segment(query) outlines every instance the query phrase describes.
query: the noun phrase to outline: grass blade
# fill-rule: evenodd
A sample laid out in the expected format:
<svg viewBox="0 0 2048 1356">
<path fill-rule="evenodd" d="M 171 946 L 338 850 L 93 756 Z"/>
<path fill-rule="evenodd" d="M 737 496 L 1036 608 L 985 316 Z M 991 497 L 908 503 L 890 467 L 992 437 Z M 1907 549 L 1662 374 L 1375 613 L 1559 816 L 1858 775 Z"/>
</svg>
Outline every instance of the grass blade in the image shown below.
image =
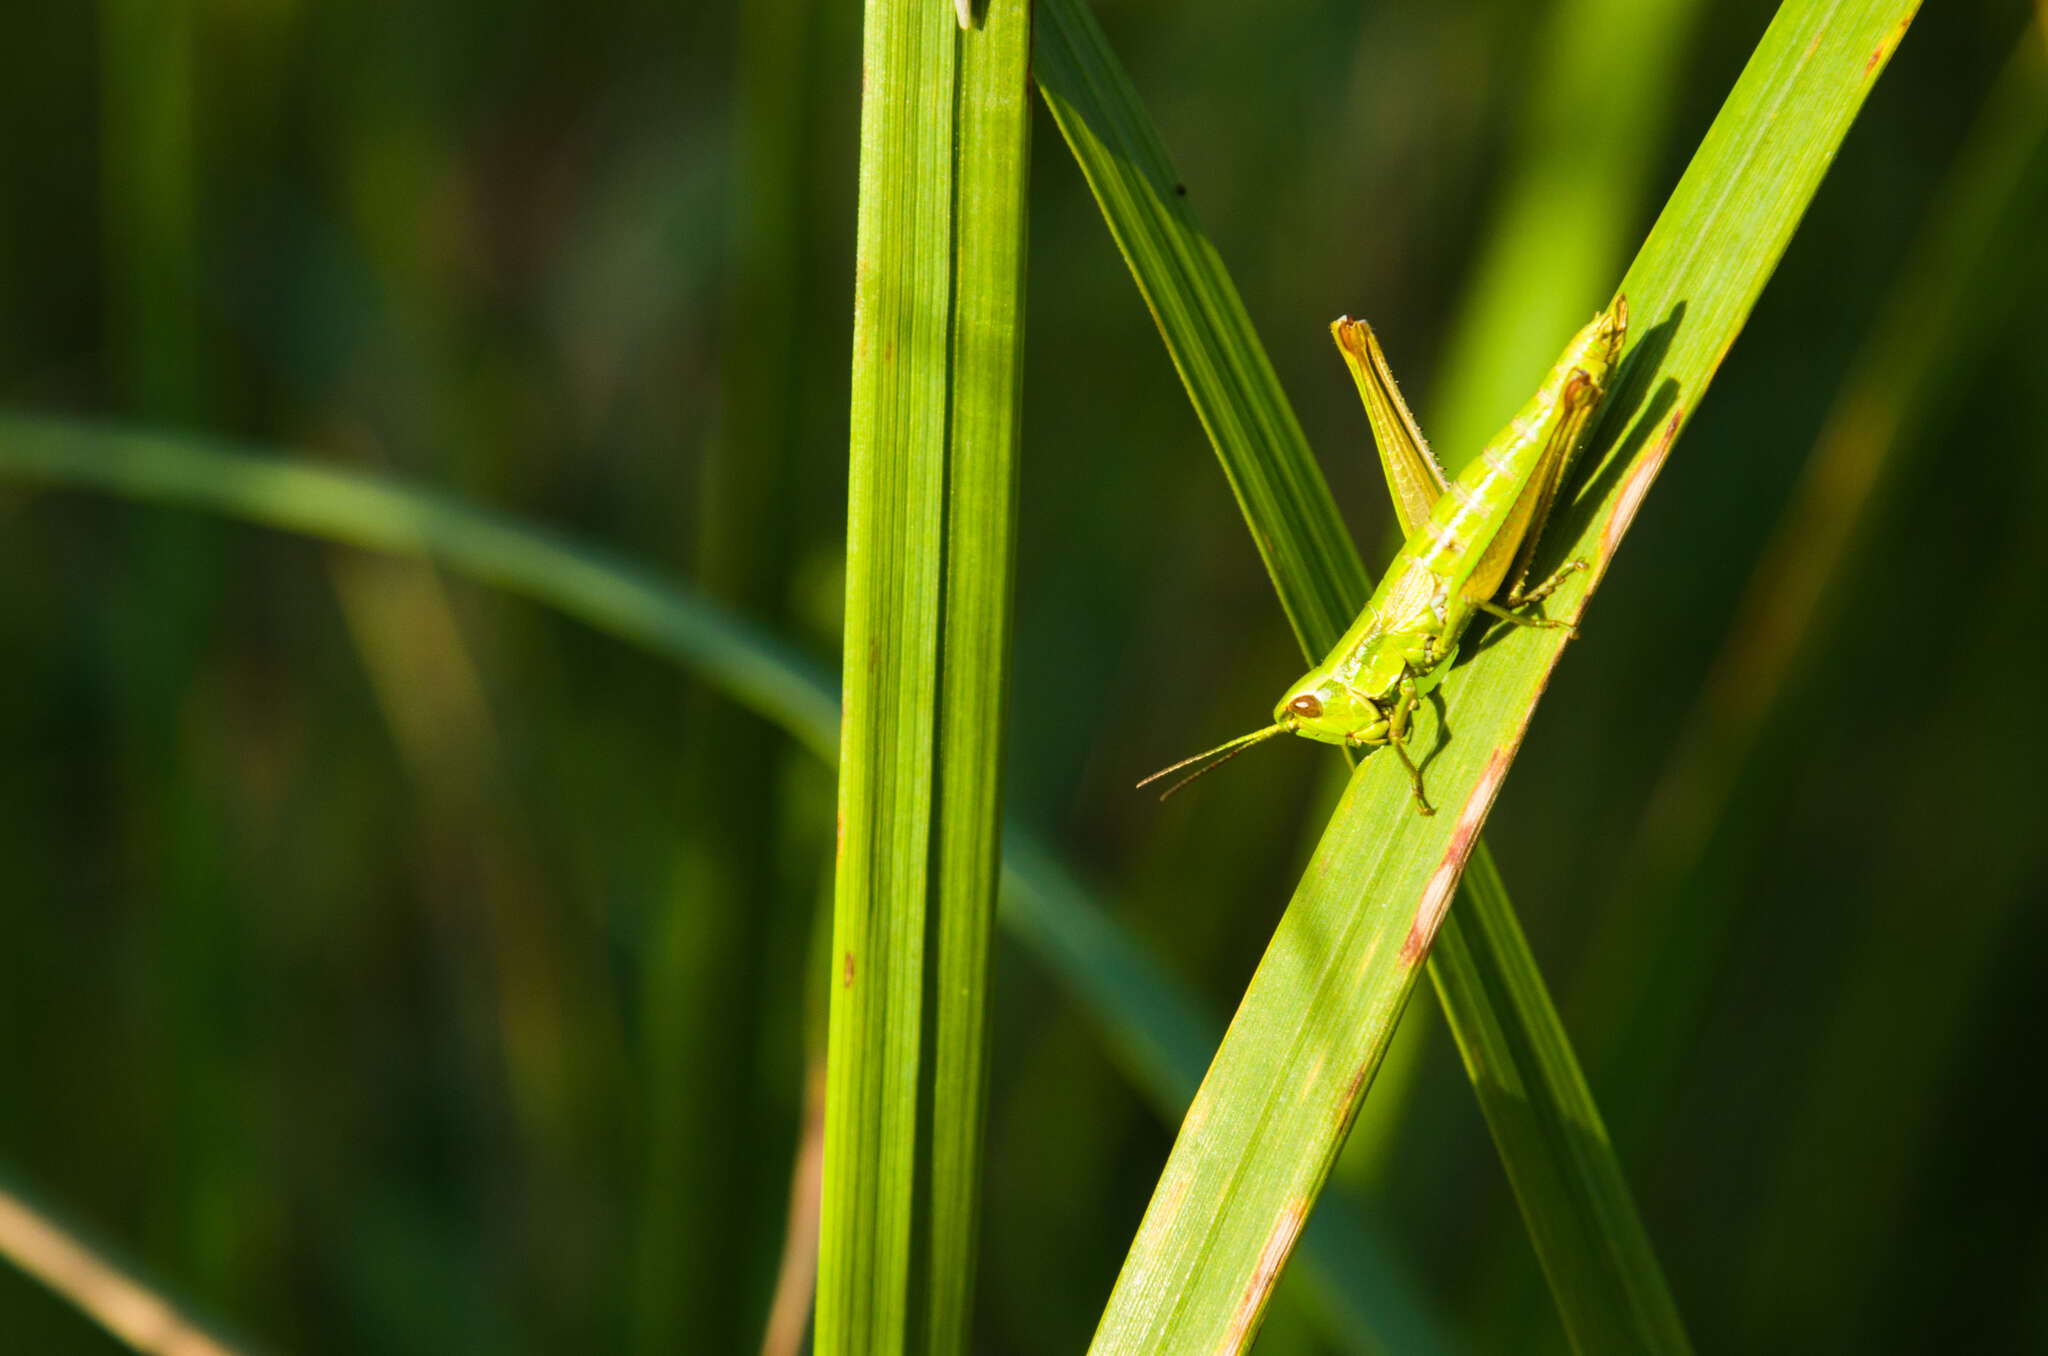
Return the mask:
<svg viewBox="0 0 2048 1356">
<path fill-rule="evenodd" d="M 1483 855 L 1467 866 L 1457 906 L 1446 919 L 1433 948 L 1430 972 L 1494 1139 L 1564 1325 L 1578 1350 L 1688 1351 L 1688 1338 L 1598 1110 L 1491 860 Z M 1444 992 L 1456 986 L 1478 987 L 1474 994 Z"/>
<path fill-rule="evenodd" d="M 1184 1114 L 1218 1045 L 1223 1024 L 1100 909 L 1046 851 L 1025 834 L 1012 831 L 1005 852 L 1004 923 L 1064 979 L 1074 1000 L 1096 1018 L 1120 1067 L 1169 1121 Z M 1304 1260 L 1335 1334 L 1358 1352 L 1431 1353 L 1455 1349 L 1442 1321 L 1421 1302 L 1422 1285 L 1365 1218 L 1342 1199 L 1325 1200 L 1303 1241 Z"/>
<path fill-rule="evenodd" d="M 995 903 L 1017 438 L 1028 107 L 1029 7 L 1025 0 L 997 0 L 967 27 L 944 0 L 870 0 L 866 11 L 840 803 L 817 1334 L 820 1352 L 954 1351 L 965 1344 L 971 1287 L 985 1043 L 987 940 Z"/>
<path fill-rule="evenodd" d="M 1558 633 L 1516 630 L 1449 677 L 1443 691 L 1456 726 L 1422 734 L 1442 814 L 1426 820 L 1407 810 L 1405 775 L 1390 759 L 1367 759 L 1352 777 L 1184 1125 L 1097 1332 L 1098 1352 L 1235 1351 L 1246 1348 L 1373 1073 L 1563 643 Z M 1917 8 L 1910 0 L 1793 0 L 1778 12 L 1622 284 L 1642 328 L 1590 453 L 1585 487 L 1552 530 L 1565 546 L 1548 559 L 1584 558 L 1590 568 L 1562 590 L 1556 615 L 1578 617 L 1649 485 L 1746 318 L 1848 127 Z"/>
<path fill-rule="evenodd" d="M 1367 596 L 1366 572 L 1336 514 L 1332 499 L 1224 266 L 1173 186 L 1177 177 L 1130 84 L 1088 13 L 1072 0 L 1046 0 L 1037 65 L 1041 87 L 1108 220 L 1214 444 L 1308 659 L 1317 659 L 1338 636 Z M 1616 1297 L 1628 1297 L 1621 1311 L 1656 1316 L 1653 1332 L 1679 1332 L 1676 1310 L 1633 1208 L 1618 1161 L 1598 1128 L 1599 1117 L 1489 853 L 1480 844 L 1477 864 L 1489 890 L 1463 895 L 1475 924 L 1468 937 L 1451 915 L 1458 942 L 1430 965 L 1495 1139 L 1525 1213 L 1555 1216 L 1530 1225 L 1553 1276 L 1598 1274 L 1603 1281 L 1556 1291 L 1561 1308 L 1614 1312 Z M 1627 172 L 1626 164 L 1592 180 L 1590 200 L 1604 203 L 1608 181 Z M 1514 1114 L 1501 1088 L 1526 1088 L 1528 1116 Z M 1598 1326 L 1598 1317 L 1567 1313 L 1570 1327 Z M 1575 220 L 1587 205 L 1583 196 L 1561 209 Z M 1509 216 L 1517 229 L 1529 225 L 1525 211 Z M 1663 15 L 1668 25 L 1682 18 L 1676 5 Z M 1550 1267 L 1552 1247 L 1570 1251 Z"/>
<path fill-rule="evenodd" d="M 965 1351 L 969 1343 L 979 1210 L 982 1130 L 987 1088 L 989 954 L 1000 884 L 1001 792 L 1009 678 L 1021 405 L 1030 113 L 1029 84 L 1031 0 L 992 0 L 961 36 L 961 92 L 957 138 L 957 267 L 952 344 L 952 431 L 946 490 L 945 575 L 941 642 L 934 997 L 931 1182 L 927 1351 Z"/>
</svg>

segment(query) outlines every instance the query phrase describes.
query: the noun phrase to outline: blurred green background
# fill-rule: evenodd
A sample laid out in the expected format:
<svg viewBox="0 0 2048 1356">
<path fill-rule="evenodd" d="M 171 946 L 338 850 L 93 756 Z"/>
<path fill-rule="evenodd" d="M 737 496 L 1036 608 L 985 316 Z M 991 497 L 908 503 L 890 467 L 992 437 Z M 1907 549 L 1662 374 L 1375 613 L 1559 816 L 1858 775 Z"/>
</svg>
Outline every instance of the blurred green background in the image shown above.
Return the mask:
<svg viewBox="0 0 2048 1356">
<path fill-rule="evenodd" d="M 801 748 L 642 653 L 449 575 L 214 519 L 0 480 L 0 1162 L 8 1178 L 261 1347 L 309 1351 L 749 1350 L 758 1344 L 779 1256 L 804 1093 L 809 953 L 830 870 L 832 782 Z M 2029 19 L 2021 0 L 1957 0 L 1923 12 L 1874 95 L 1564 662 L 1487 831 L 1703 1350 L 2048 1350 L 2048 1095 L 2033 1085 L 2048 937 L 2048 417 L 2048 165 L 2036 134 L 1989 192 L 1964 148 Z M 0 405 L 229 437 L 405 477 L 608 546 L 696 584 L 836 668 L 859 76 L 859 7 L 802 0 L 706 4 L 106 0 L 0 10 Z M 1299 668 L 1295 647 L 1153 326 L 1055 129 L 1037 119 L 1010 803 L 1219 1014 L 1232 1007 L 1328 807 L 1336 761 L 1306 744 L 1259 751 L 1162 808 L 1130 782 L 1256 721 Z M 1390 518 L 1360 409 L 1324 326 L 1343 311 L 1371 318 L 1423 422 L 1445 443 L 1506 413 L 1439 396 L 1479 257 L 1538 114 L 1547 16 L 1522 3 L 1111 2 L 1098 7 L 1263 335 L 1369 561 L 1384 560 Z M 1001 947 L 976 1349 L 996 1354 L 1075 1350 L 1085 1343 L 1171 1140 L 1052 977 Z M 1561 1349 L 1563 1340 L 1465 1077 L 1428 995 L 1416 1001 L 1339 1174 L 1414 1271 L 1423 1299 L 1476 1351 Z M 1893 456 L 1832 591 L 1789 638 L 1741 624 L 1743 594 L 1835 404 L 1892 314 L 1941 327 L 1881 387 L 1904 392 Z M 1601 304 L 1772 13 L 1758 0 L 1687 4 L 1657 113 L 1574 128 L 1590 145 L 1644 139 L 1580 312 Z M 10 1351 L 115 1350 L 55 1298 L 0 1267 L 0 1333 Z M 1718 796 L 1656 795 L 1680 749 L 1735 747 L 1712 723 L 1754 699 L 1765 714 Z M 1309 1294 L 1287 1284 L 1259 1350 L 1332 1350 Z M 1922 233 L 1976 193 L 1990 225 L 1946 255 Z M 1715 657 L 1742 636 L 1783 681 L 1721 683 Z"/>
</svg>

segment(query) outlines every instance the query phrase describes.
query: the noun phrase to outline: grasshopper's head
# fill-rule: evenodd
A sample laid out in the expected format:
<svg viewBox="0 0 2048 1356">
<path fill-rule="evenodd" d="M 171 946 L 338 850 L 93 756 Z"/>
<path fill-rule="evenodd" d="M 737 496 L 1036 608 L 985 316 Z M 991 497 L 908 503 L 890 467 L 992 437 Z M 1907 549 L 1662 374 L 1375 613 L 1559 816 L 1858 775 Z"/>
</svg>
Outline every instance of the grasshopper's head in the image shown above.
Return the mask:
<svg viewBox="0 0 2048 1356">
<path fill-rule="evenodd" d="M 1317 669 L 1295 684 L 1276 706 L 1273 723 L 1161 769 L 1137 784 L 1140 788 L 1187 768 L 1195 769 L 1162 793 L 1161 800 L 1253 746 L 1280 735 L 1293 734 L 1339 746 L 1360 741 L 1377 742 L 1383 738 L 1388 724 L 1378 706 Z"/>
<path fill-rule="evenodd" d="M 1316 669 L 1284 693 L 1273 714 L 1276 727 L 1312 740 L 1338 745 L 1378 741 L 1387 728 L 1387 717 L 1377 703 Z"/>
</svg>

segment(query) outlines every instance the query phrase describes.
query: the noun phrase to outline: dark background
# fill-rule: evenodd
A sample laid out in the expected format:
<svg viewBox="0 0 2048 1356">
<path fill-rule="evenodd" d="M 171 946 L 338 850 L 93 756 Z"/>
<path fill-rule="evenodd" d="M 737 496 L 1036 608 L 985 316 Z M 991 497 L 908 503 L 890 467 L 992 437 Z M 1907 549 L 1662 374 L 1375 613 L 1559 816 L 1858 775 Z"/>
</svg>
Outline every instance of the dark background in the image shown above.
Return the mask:
<svg viewBox="0 0 2048 1356">
<path fill-rule="evenodd" d="M 0 1159 L 10 1179 L 260 1346 L 299 1351 L 747 1350 L 757 1342 L 780 1239 L 803 1083 L 806 955 L 828 877 L 832 784 L 803 751 L 642 653 L 457 578 L 193 514 L 0 482 Z M 1910 415 L 1859 545 L 1702 839 L 1657 870 L 1643 810 L 1726 643 L 1749 575 L 1948 182 L 1967 132 L 2027 21 L 2017 0 L 1929 4 L 1879 85 L 1570 649 L 1487 832 L 1591 1077 L 1694 1339 L 1709 1350 L 2048 1350 L 2048 1170 L 2036 1059 L 2043 1017 L 2048 455 L 2048 252 L 2027 229 L 2000 235 Z M 837 667 L 859 60 L 857 5 L 109 0 L 0 11 L 0 403 L 230 437 L 403 476 L 599 542 L 701 585 Z M 1042 111 L 1035 126 L 1022 518 L 1009 796 L 1134 929 L 1226 1012 L 1248 976 L 1332 795 L 1335 759 L 1307 745 L 1261 750 L 1162 809 L 1134 777 L 1256 722 L 1302 666 L 1201 430 L 1067 150 Z M 1324 328 L 1341 311 L 1371 317 L 1427 429 L 1436 367 L 1515 147 L 1534 19 L 1514 0 L 1437 4 L 1117 0 L 1098 9 L 1238 284 L 1369 561 L 1384 561 L 1389 516 L 1358 403 Z M 976 1346 L 993 1354 L 1075 1350 L 1086 1340 L 1171 1139 L 1051 977 L 1002 946 Z M 1561 1348 L 1563 1338 L 1433 997 L 1420 994 L 1338 1175 L 1420 1275 L 1427 1301 L 1478 1350 Z M 1621 239 L 1640 240 L 1775 7 L 1720 0 L 1692 23 L 1670 117 Z M 0 1268 L 0 1333 L 10 1351 L 102 1351 L 114 1345 L 16 1272 Z M 1288 1284 L 1259 1350 L 1324 1350 L 1310 1297 Z"/>
</svg>

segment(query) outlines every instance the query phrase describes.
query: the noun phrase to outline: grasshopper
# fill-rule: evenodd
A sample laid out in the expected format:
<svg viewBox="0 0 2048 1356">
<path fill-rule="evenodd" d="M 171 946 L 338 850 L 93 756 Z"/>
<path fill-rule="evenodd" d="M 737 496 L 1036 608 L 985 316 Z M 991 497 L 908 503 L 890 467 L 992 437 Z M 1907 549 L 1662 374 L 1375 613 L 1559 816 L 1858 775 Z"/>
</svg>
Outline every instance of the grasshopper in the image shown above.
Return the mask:
<svg viewBox="0 0 2048 1356">
<path fill-rule="evenodd" d="M 1444 475 L 1401 396 L 1371 327 L 1344 316 L 1330 327 L 1365 403 L 1405 542 L 1363 610 L 1322 662 L 1287 689 L 1274 709 L 1272 724 L 1170 766 L 1137 784 L 1142 787 L 1193 764 L 1204 765 L 1166 790 L 1161 799 L 1246 749 L 1283 733 L 1353 749 L 1391 746 L 1409 774 L 1418 810 L 1432 815 L 1418 764 L 1407 749 L 1412 713 L 1454 663 L 1463 632 L 1479 612 L 1517 625 L 1571 629 L 1567 623 L 1528 616 L 1516 610 L 1539 602 L 1585 562 L 1573 559 L 1534 587 L 1525 586 L 1531 558 L 1560 486 L 1609 386 L 1627 332 L 1627 301 L 1620 297 L 1575 335 L 1538 391 L 1453 482 Z"/>
</svg>

